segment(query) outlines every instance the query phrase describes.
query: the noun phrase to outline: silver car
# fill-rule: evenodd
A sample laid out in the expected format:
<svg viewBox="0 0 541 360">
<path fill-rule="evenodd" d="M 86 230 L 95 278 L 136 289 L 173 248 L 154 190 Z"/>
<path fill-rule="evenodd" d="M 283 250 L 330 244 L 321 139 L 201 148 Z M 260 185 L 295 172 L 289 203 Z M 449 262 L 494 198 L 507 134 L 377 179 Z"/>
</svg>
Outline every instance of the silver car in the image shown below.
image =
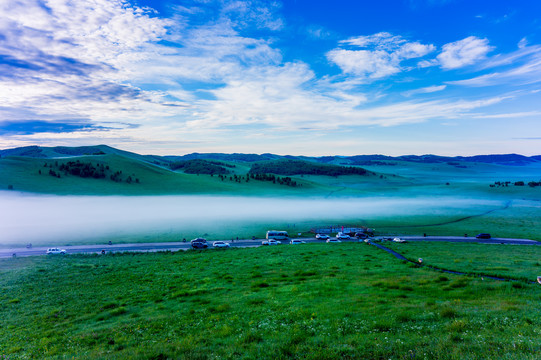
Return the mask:
<svg viewBox="0 0 541 360">
<path fill-rule="evenodd" d="M 66 250 L 65 249 L 53 248 L 48 248 L 46 252 L 46 254 L 50 255 L 59 254 L 63 255 L 66 254 Z"/>
<path fill-rule="evenodd" d="M 222 241 L 217 241 L 213 242 L 213 247 L 220 248 L 229 248 L 230 246 L 230 244 Z"/>
</svg>

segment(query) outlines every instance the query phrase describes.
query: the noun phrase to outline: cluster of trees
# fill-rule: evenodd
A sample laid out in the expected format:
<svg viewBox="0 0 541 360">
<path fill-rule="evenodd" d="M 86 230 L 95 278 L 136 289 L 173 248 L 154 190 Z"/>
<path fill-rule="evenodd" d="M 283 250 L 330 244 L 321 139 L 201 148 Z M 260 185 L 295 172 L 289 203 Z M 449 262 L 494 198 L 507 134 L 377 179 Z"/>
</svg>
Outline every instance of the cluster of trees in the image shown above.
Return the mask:
<svg viewBox="0 0 541 360">
<path fill-rule="evenodd" d="M 289 175 L 325 175 L 329 176 L 352 175 L 365 175 L 369 172 L 367 170 L 359 167 L 350 167 L 336 165 L 322 164 L 299 160 L 278 160 L 274 161 L 270 161 L 253 164 L 249 172 L 251 174 L 266 174 Z"/>
<path fill-rule="evenodd" d="M 273 174 L 262 174 L 258 173 L 254 174 L 253 173 L 249 175 L 252 179 L 260 181 L 265 181 L 272 182 L 275 184 L 277 183 L 281 185 L 289 186 L 293 187 L 302 186 L 302 184 L 297 184 L 297 182 L 293 181 L 291 177 L 282 177 L 276 176 Z"/>
<path fill-rule="evenodd" d="M 508 187 L 511 183 L 510 181 L 500 182 L 502 181 L 498 181 L 493 184 L 488 185 L 491 187 Z M 541 181 L 537 182 L 533 181 L 531 181 L 527 183 L 528 186 L 533 187 L 541 186 Z M 513 183 L 514 186 L 524 186 L 526 185 L 524 181 L 518 181 Z"/>
<path fill-rule="evenodd" d="M 240 183 L 245 182 L 249 182 L 250 180 L 265 181 L 271 182 L 275 184 L 277 183 L 281 185 L 289 186 L 293 187 L 302 186 L 302 184 L 299 184 L 290 177 L 281 177 L 271 174 L 249 174 L 245 176 L 239 175 L 233 175 L 229 176 L 220 174 L 219 177 L 223 182 L 227 180 L 236 182 Z"/>
<path fill-rule="evenodd" d="M 189 160 L 176 162 L 172 163 L 169 167 L 173 170 L 181 170 L 189 174 L 198 174 L 219 175 L 223 175 L 231 173 L 226 167 L 232 168 L 236 166 L 222 163 L 217 161 L 197 159 L 192 159 L 194 160 Z"/>
<path fill-rule="evenodd" d="M 87 178 L 91 177 L 97 179 L 106 177 L 105 171 L 109 170 L 109 166 L 105 167 L 104 164 L 94 166 L 92 163 L 81 162 L 77 160 L 78 161 L 68 161 L 67 163 L 63 163 L 59 166 L 59 170 L 67 174 L 78 176 L 83 178 Z"/>
<path fill-rule="evenodd" d="M 48 174 L 55 177 L 60 178 L 62 173 L 65 177 L 69 175 L 85 178 L 104 179 L 108 177 L 111 181 L 120 182 L 124 181 L 131 184 L 132 182 L 139 183 L 139 179 L 133 174 L 129 176 L 124 180 L 122 174 L 122 170 L 113 172 L 108 165 L 100 164 L 98 163 L 94 164 L 91 162 L 82 162 L 79 160 L 74 161 L 69 161 L 60 163 L 57 161 L 50 163 L 45 162 L 43 168 L 49 168 Z M 42 174 L 41 169 L 38 174 Z"/>
<path fill-rule="evenodd" d="M 248 176 L 243 176 L 234 174 L 234 175 L 229 176 L 220 174 L 219 177 L 222 181 L 228 180 L 240 183 L 244 182 L 248 182 L 250 181 L 250 177 Z M 212 173 L 211 176 L 213 176 Z"/>
</svg>

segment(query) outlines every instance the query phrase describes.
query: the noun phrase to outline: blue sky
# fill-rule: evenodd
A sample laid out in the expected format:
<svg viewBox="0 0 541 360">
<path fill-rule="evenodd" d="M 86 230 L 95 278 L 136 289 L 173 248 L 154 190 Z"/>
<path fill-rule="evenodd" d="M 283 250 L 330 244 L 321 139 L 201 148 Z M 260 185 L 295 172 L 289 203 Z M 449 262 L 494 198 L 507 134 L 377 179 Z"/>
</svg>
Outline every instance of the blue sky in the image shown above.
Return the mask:
<svg viewBox="0 0 541 360">
<path fill-rule="evenodd" d="M 138 0 L 0 0 L 0 148 L 31 145 L 54 146 L 105 144 L 145 154 L 181 154 L 193 152 L 217 152 L 272 153 L 297 155 L 410 154 L 468 155 L 498 153 L 541 154 L 541 2 L 536 0 L 512 1 L 420 0 L 370 1 L 338 0 L 330 1 L 300 0 L 266 1 L 203 0 L 173 1 Z"/>
</svg>

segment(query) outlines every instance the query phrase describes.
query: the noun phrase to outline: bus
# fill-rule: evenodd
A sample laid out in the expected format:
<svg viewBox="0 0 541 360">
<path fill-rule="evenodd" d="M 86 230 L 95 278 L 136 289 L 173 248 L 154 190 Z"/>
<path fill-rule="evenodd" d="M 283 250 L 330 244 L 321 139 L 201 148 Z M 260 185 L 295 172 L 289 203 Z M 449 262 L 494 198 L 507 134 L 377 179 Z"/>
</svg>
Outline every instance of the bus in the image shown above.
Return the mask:
<svg viewBox="0 0 541 360">
<path fill-rule="evenodd" d="M 280 240 L 288 240 L 289 238 L 287 231 L 282 231 L 272 230 L 268 230 L 266 234 L 266 238 L 267 240 L 271 239 Z"/>
</svg>

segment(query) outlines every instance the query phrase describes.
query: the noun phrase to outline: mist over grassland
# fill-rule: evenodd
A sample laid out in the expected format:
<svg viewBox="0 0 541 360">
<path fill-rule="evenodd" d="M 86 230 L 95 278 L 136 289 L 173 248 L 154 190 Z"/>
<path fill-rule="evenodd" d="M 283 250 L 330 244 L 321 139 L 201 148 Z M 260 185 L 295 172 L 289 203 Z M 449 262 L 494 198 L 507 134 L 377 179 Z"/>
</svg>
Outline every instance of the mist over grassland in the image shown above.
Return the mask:
<svg viewBox="0 0 541 360">
<path fill-rule="evenodd" d="M 325 225 L 347 221 L 359 224 L 368 224 L 379 218 L 430 215 L 464 215 L 464 209 L 479 211 L 500 207 L 503 203 L 499 200 L 445 197 L 375 197 L 353 198 L 287 198 L 212 196 L 142 196 L 138 197 L 118 196 L 55 196 L 1 191 L 0 199 L 3 208 L 7 210 L 0 219 L 0 229 L 3 244 L 30 242 L 36 243 L 56 241 L 74 243 L 106 236 L 155 235 L 164 233 L 177 234 L 212 234 L 224 238 L 229 230 L 232 236 L 241 233 L 243 228 L 259 223 L 261 227 L 291 226 L 302 231 L 310 230 L 299 228 L 306 222 Z M 260 230 L 256 235 L 262 235 Z"/>
</svg>

